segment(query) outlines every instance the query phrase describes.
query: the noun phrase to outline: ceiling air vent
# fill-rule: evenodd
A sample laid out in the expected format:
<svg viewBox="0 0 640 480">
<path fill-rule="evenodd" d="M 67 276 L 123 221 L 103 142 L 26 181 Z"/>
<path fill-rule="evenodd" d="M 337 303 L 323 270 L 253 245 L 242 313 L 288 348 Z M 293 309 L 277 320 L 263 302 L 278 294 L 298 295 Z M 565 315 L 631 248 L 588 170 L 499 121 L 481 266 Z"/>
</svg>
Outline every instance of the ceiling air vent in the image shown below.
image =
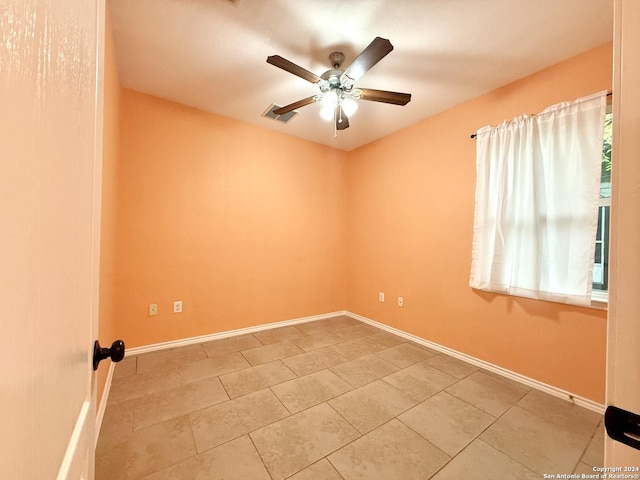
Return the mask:
<svg viewBox="0 0 640 480">
<path fill-rule="evenodd" d="M 272 111 L 282 107 L 275 104 L 271 104 L 267 110 L 262 114 L 263 117 L 267 117 L 282 123 L 286 123 L 299 113 L 294 111 L 281 115 L 277 115 Z"/>
</svg>

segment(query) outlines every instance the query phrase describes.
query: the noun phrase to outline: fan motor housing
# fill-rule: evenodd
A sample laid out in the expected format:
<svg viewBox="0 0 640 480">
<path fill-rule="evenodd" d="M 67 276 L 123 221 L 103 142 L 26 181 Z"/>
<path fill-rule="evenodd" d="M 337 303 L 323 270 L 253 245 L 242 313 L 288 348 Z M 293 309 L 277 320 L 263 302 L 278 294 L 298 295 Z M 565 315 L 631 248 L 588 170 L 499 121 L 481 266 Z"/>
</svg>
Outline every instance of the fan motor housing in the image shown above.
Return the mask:
<svg viewBox="0 0 640 480">
<path fill-rule="evenodd" d="M 321 78 L 329 82 L 331 87 L 335 87 L 340 85 L 340 79 L 345 70 L 339 69 L 332 69 L 325 72 L 321 75 Z"/>
<path fill-rule="evenodd" d="M 332 52 L 328 57 L 333 69 L 328 70 L 321 75 L 322 79 L 327 81 L 329 85 L 328 86 L 321 86 L 321 90 L 325 92 L 329 90 L 342 87 L 341 83 L 341 78 L 345 70 L 341 69 L 340 68 L 345 58 L 344 54 L 341 52 Z"/>
</svg>

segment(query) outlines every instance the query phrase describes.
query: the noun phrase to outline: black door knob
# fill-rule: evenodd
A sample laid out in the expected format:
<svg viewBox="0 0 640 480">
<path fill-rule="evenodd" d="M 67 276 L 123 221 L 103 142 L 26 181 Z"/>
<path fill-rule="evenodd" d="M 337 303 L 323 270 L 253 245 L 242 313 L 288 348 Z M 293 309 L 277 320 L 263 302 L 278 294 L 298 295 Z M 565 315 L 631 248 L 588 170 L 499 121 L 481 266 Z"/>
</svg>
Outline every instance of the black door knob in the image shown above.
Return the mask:
<svg viewBox="0 0 640 480">
<path fill-rule="evenodd" d="M 100 361 L 110 357 L 113 362 L 117 362 L 121 361 L 124 357 L 125 353 L 125 343 L 121 340 L 115 340 L 112 344 L 110 348 L 105 348 L 101 347 L 97 339 L 94 344 L 93 365 L 93 369 L 97 371 Z"/>
</svg>

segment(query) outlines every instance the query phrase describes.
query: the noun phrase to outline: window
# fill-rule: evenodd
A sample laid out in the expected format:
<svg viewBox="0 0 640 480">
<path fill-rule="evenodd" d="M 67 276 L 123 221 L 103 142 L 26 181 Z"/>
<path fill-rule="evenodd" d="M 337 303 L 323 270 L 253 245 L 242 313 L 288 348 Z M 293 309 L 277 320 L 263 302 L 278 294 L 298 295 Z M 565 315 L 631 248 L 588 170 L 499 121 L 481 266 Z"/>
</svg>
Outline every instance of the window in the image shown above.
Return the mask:
<svg viewBox="0 0 640 480">
<path fill-rule="evenodd" d="M 602 289 L 606 287 L 609 213 L 608 204 L 601 205 L 596 250 L 594 257 L 594 238 L 598 212 L 593 209 L 601 196 L 605 198 L 610 169 L 606 164 L 603 180 L 605 187 L 602 196 L 594 182 L 602 168 L 602 155 L 604 139 L 603 121 L 606 117 L 606 91 L 576 100 L 553 105 L 537 115 L 525 115 L 493 127 L 483 127 L 476 132 L 476 197 L 471 271 L 469 285 L 476 289 L 536 299 L 586 306 L 592 305 L 594 278 Z M 594 274 L 591 266 L 597 263 Z"/>
<path fill-rule="evenodd" d="M 602 155 L 601 174 L 600 194 L 598 214 L 598 222 L 594 257 L 593 280 L 593 285 L 594 299 L 599 300 L 606 300 L 606 294 L 608 290 L 608 264 L 609 242 L 610 205 L 611 197 L 611 166 L 612 118 L 611 106 L 609 105 L 604 124 L 604 135 Z"/>
</svg>

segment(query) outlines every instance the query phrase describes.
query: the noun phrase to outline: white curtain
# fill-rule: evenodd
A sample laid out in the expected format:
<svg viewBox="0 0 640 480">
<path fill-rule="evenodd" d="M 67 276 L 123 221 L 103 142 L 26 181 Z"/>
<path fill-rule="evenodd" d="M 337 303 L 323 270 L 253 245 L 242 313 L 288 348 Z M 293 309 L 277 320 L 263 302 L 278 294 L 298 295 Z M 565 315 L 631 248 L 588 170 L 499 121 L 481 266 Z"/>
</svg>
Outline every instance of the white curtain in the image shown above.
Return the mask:
<svg viewBox="0 0 640 480">
<path fill-rule="evenodd" d="M 604 119 L 606 111 L 606 91 L 595 95 L 551 106 L 541 113 L 533 116 L 523 116 L 495 127 L 483 127 L 477 131 L 476 159 L 477 177 L 470 286 L 477 289 L 551 301 L 581 305 L 590 305 L 600 179 Z"/>
</svg>

